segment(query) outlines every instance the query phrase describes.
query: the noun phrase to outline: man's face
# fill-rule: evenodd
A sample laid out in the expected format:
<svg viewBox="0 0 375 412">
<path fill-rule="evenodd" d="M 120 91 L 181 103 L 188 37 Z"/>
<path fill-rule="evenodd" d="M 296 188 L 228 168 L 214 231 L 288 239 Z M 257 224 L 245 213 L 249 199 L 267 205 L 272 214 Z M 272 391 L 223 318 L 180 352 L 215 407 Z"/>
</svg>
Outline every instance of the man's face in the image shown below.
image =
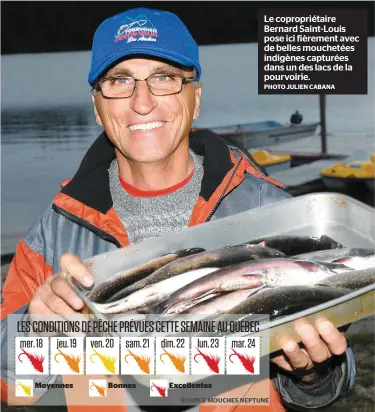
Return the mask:
<svg viewBox="0 0 375 412">
<path fill-rule="evenodd" d="M 188 146 L 189 134 L 192 122 L 199 114 L 201 94 L 201 88 L 192 83 L 183 85 L 181 93 L 164 96 L 154 96 L 150 91 L 146 82 L 137 82 L 136 89 L 131 97 L 120 99 L 105 99 L 100 92 L 95 92 L 93 98 L 97 120 L 103 127 L 106 133 L 117 149 L 123 155 L 131 160 L 142 163 L 153 163 L 167 159 L 176 149 L 185 150 Z M 131 76 L 138 79 L 144 79 L 155 73 L 176 73 L 186 77 L 191 77 L 193 72 L 185 71 L 160 61 L 145 59 L 129 59 L 122 62 L 112 68 L 107 72 L 105 77 L 116 76 Z M 140 127 L 145 124 L 151 124 L 152 128 L 145 130 Z"/>
</svg>

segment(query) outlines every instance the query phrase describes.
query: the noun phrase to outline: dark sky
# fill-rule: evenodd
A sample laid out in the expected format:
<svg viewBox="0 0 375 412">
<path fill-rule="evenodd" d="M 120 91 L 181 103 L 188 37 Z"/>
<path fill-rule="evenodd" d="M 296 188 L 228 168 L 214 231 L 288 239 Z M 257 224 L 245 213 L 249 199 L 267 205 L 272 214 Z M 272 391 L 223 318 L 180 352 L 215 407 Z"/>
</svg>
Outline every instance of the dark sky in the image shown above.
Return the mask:
<svg viewBox="0 0 375 412">
<path fill-rule="evenodd" d="M 199 45 L 252 42 L 257 41 L 257 8 L 293 8 L 298 7 L 318 9 L 327 8 L 364 8 L 368 10 L 368 36 L 374 36 L 374 2 L 349 2 L 345 1 L 305 2 L 223 2 L 219 1 L 197 2 L 192 1 L 186 2 L 135 2 L 117 1 L 113 2 L 95 1 L 61 1 L 39 2 L 35 1 L 19 2 L 1 1 L 2 54 L 90 50 L 93 35 L 96 28 L 101 21 L 110 16 L 131 8 L 141 6 L 166 10 L 176 13 L 187 26 Z"/>
</svg>

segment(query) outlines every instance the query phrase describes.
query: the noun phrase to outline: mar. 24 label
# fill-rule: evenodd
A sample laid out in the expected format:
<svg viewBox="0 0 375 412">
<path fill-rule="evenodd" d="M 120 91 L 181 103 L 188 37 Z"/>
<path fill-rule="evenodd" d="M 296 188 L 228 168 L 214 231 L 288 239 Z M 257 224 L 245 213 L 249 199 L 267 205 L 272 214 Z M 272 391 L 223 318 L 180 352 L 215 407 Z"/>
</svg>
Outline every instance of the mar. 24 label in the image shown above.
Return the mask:
<svg viewBox="0 0 375 412">
<path fill-rule="evenodd" d="M 260 337 L 254 337 L 250 338 L 244 337 L 227 337 L 226 342 L 226 373 L 229 375 L 258 375 L 260 372 Z"/>
</svg>

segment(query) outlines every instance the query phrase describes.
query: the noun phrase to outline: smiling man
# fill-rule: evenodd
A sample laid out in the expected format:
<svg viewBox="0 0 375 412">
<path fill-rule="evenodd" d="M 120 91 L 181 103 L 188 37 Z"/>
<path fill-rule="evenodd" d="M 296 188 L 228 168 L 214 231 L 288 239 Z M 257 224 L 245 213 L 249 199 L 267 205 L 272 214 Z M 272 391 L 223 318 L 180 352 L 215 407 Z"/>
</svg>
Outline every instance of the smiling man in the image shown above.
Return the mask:
<svg viewBox="0 0 375 412">
<path fill-rule="evenodd" d="M 31 315 L 40 314 L 65 316 L 79 313 L 84 303 L 75 295 L 59 272 L 70 272 L 82 285 L 91 286 L 93 281 L 88 270 L 82 263 L 84 259 L 168 233 L 273 203 L 290 197 L 282 188 L 281 184 L 257 172 L 245 156 L 209 130 L 192 130 L 192 123 L 199 115 L 202 94 L 201 71 L 197 44 L 179 18 L 171 13 L 141 8 L 125 12 L 105 20 L 98 28 L 94 36 L 91 66 L 88 80 L 91 87 L 96 120 L 104 130 L 86 154 L 75 176 L 63 183 L 63 187 L 39 220 L 20 241 L 3 289 L 2 318 L 2 331 L 6 330 L 8 315 L 14 313 Z M 301 324 L 298 331 L 304 344 L 303 350 L 293 340 L 285 345 L 283 355 L 273 360 L 274 374 L 266 383 L 270 388 L 271 406 L 251 407 L 253 411 L 309 410 L 326 406 L 334 402 L 353 385 L 355 374 L 353 354 L 342 334 L 327 321 L 317 327 Z M 2 363 L 2 399 L 5 400 L 14 383 L 13 361 L 9 365 L 6 361 Z M 246 386 L 225 393 L 226 397 L 243 397 L 250 388 Z M 76 382 L 75 389 L 81 395 L 85 377 L 63 377 Z M 2 333 L 2 351 L 7 351 L 7 335 Z M 122 397 L 118 404 L 122 411 L 126 409 L 126 402 Z M 225 411 L 237 406 L 229 405 L 213 408 Z M 70 388 L 66 393 L 67 403 L 73 392 Z M 198 409 L 207 410 L 211 407 L 200 405 Z M 45 382 L 53 382 L 53 377 L 47 376 Z"/>
</svg>

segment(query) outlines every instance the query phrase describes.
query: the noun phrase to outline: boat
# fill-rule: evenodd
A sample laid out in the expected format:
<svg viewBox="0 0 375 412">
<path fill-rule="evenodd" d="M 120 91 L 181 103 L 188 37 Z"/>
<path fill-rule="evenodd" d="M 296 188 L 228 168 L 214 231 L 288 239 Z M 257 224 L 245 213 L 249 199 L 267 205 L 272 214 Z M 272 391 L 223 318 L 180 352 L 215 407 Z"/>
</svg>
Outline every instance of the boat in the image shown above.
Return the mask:
<svg viewBox="0 0 375 412">
<path fill-rule="evenodd" d="M 312 136 L 316 134 L 316 130 L 319 122 L 304 124 L 296 124 L 290 123 L 286 125 L 275 121 L 271 120 L 267 121 L 234 125 L 209 128 L 214 132 L 218 134 L 224 139 L 238 143 L 248 150 L 254 148 L 262 147 L 299 139 Z"/>
<path fill-rule="evenodd" d="M 291 167 L 291 156 L 287 154 L 272 154 L 266 150 L 258 150 L 260 151 L 250 152 L 250 153 L 255 161 L 266 170 L 267 174 L 269 175 L 275 172 L 288 169 Z"/>
<path fill-rule="evenodd" d="M 321 176 L 325 185 L 326 185 L 328 189 L 339 190 L 345 190 L 350 189 L 359 184 L 365 184 L 370 192 L 375 192 L 375 154 L 361 153 L 349 156 L 344 161 L 324 169 L 321 172 Z"/>
</svg>

